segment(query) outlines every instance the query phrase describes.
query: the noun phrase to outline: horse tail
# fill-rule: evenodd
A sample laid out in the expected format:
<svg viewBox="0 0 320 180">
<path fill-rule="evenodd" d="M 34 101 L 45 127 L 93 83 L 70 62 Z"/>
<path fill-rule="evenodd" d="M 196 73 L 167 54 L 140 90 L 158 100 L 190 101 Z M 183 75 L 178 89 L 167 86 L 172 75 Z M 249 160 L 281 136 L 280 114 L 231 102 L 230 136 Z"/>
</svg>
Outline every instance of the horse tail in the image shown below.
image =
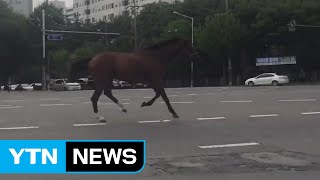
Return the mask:
<svg viewBox="0 0 320 180">
<path fill-rule="evenodd" d="M 69 72 L 70 80 L 74 81 L 75 80 L 81 76 L 83 77 L 88 76 L 88 63 L 91 61 L 92 57 L 87 57 L 89 58 L 85 58 L 78 60 L 77 60 L 71 63 L 70 66 Z"/>
</svg>

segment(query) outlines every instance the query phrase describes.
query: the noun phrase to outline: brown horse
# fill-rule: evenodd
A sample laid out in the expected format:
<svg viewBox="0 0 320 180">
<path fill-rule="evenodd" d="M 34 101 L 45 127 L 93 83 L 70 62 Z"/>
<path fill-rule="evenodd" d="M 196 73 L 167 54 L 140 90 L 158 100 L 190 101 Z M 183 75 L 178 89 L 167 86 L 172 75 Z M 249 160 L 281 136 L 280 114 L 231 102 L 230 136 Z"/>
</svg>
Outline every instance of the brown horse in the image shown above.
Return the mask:
<svg viewBox="0 0 320 180">
<path fill-rule="evenodd" d="M 102 93 L 103 93 L 121 108 L 123 112 L 127 112 L 126 108 L 111 94 L 113 78 L 129 82 L 130 84 L 143 83 L 148 84 L 155 92 L 155 96 L 150 101 L 142 103 L 141 107 L 150 106 L 161 96 L 165 102 L 170 112 L 174 118 L 179 118 L 177 114 L 172 107 L 166 94 L 162 80 L 165 74 L 166 68 L 169 62 L 177 56 L 181 54 L 190 58 L 193 54 L 192 44 L 185 40 L 175 38 L 170 40 L 164 41 L 150 47 L 138 49 L 130 53 L 108 52 L 99 53 L 91 59 L 88 65 L 88 73 L 93 77 L 95 91 L 91 98 L 94 112 L 100 121 L 104 120 L 104 117 L 98 115 L 98 108 L 97 103 Z"/>
</svg>

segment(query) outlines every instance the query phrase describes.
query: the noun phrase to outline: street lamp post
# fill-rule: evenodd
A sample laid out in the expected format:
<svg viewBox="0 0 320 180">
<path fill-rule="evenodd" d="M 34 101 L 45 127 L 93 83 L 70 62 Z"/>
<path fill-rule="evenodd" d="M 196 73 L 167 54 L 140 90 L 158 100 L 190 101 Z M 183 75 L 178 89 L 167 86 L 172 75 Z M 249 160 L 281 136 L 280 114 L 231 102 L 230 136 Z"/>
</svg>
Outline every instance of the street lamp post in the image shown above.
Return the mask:
<svg viewBox="0 0 320 180">
<path fill-rule="evenodd" d="M 173 13 L 189 19 L 191 20 L 192 24 L 192 48 L 194 45 L 194 18 L 186 15 L 181 14 L 175 11 Z M 192 87 L 194 86 L 193 81 L 194 76 L 193 78 L 194 71 L 193 62 L 194 61 L 191 61 L 191 87 Z"/>
</svg>

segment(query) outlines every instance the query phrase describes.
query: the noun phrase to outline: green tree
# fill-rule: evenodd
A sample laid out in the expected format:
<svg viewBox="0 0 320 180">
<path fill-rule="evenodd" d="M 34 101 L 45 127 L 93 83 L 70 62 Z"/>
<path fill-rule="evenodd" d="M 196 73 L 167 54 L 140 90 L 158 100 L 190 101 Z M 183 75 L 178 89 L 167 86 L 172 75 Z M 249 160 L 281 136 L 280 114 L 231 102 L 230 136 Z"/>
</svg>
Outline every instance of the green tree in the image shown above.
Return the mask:
<svg viewBox="0 0 320 180">
<path fill-rule="evenodd" d="M 146 46 L 147 46 L 154 43 L 159 41 L 164 28 L 166 27 L 168 23 L 172 21 L 177 19 L 177 17 L 172 12 L 180 8 L 180 3 L 174 4 L 170 4 L 165 2 L 162 2 L 158 3 L 146 4 L 137 17 L 137 26 L 138 36 L 141 42 L 142 40 L 145 47 Z"/>
<path fill-rule="evenodd" d="M 199 48 L 213 58 L 220 59 L 224 70 L 228 61 L 228 65 L 231 65 L 231 58 L 234 53 L 239 46 L 241 42 L 241 40 L 244 36 L 245 31 L 240 22 L 233 14 L 229 14 L 227 15 L 218 15 L 213 17 L 209 16 L 206 18 L 205 25 L 199 29 L 197 37 L 198 39 Z M 225 80 L 225 73 L 222 74 Z M 230 79 L 232 76 L 230 73 L 229 75 Z M 237 62 L 232 62 L 235 63 Z"/>
<path fill-rule="evenodd" d="M 15 13 L 10 9 L 6 3 L 0 0 L 0 58 L 0 78 L 1 76 L 4 82 L 9 76 L 13 76 L 20 70 L 24 68 L 28 63 L 32 62 L 32 52 L 30 48 L 31 46 L 30 41 L 28 37 L 28 25 L 26 19 L 21 15 Z"/>
</svg>

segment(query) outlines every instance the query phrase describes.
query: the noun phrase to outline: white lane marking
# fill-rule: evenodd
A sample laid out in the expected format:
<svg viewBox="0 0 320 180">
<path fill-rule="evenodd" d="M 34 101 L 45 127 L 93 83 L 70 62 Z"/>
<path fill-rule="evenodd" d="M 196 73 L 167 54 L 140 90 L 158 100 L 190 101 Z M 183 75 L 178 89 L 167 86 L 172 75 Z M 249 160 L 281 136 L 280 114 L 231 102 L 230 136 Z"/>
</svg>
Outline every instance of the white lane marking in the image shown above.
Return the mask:
<svg viewBox="0 0 320 180">
<path fill-rule="evenodd" d="M 195 102 L 169 102 L 172 104 L 193 104 Z M 165 102 L 158 102 L 161 104 L 165 104 Z"/>
<path fill-rule="evenodd" d="M 40 104 L 41 107 L 45 107 L 58 106 L 71 106 L 74 104 Z"/>
<path fill-rule="evenodd" d="M 3 100 L 3 102 L 23 102 L 25 100 Z"/>
<path fill-rule="evenodd" d="M 243 143 L 233 144 L 217 145 L 201 146 L 197 146 L 203 149 L 217 148 L 232 147 L 239 147 L 248 146 L 252 146 L 261 145 L 258 143 L 253 142 L 249 143 Z"/>
<path fill-rule="evenodd" d="M 200 94 L 198 94 L 185 94 L 188 96 L 196 96 Z"/>
<path fill-rule="evenodd" d="M 170 120 L 157 120 L 153 121 L 138 121 L 138 122 L 143 124 L 144 123 L 164 123 L 172 121 Z"/>
<path fill-rule="evenodd" d="M 213 117 L 209 118 L 198 118 L 196 119 L 200 121 L 209 120 L 218 120 L 227 119 L 224 117 Z"/>
<path fill-rule="evenodd" d="M 254 101 L 251 100 L 242 100 L 238 101 L 219 101 L 222 103 L 250 103 Z"/>
<path fill-rule="evenodd" d="M 10 105 L 0 105 L 0 107 L 8 107 L 12 105 Z"/>
<path fill-rule="evenodd" d="M 73 124 L 73 126 L 78 127 L 92 126 L 99 126 L 108 125 L 105 123 L 93 123 L 89 124 Z"/>
<path fill-rule="evenodd" d="M 177 97 L 179 95 L 168 95 L 168 97 Z"/>
<path fill-rule="evenodd" d="M 130 99 L 122 99 L 119 101 L 130 101 Z"/>
<path fill-rule="evenodd" d="M 29 129 L 37 129 L 40 127 L 36 126 L 30 126 L 26 127 L 12 127 L 4 128 L 0 128 L 0 130 L 14 130 Z"/>
<path fill-rule="evenodd" d="M 303 113 L 300 114 L 304 115 L 313 115 L 320 114 L 320 112 L 307 112 Z"/>
<path fill-rule="evenodd" d="M 24 106 L 6 106 L 4 107 L 0 107 L 0 111 L 2 109 L 13 109 L 22 108 Z"/>
<path fill-rule="evenodd" d="M 40 99 L 40 101 L 47 101 L 60 100 L 62 98 L 49 98 L 45 99 Z"/>
<path fill-rule="evenodd" d="M 317 99 L 293 99 L 289 100 L 290 99 L 286 100 L 277 100 L 280 102 L 304 102 L 317 101 Z"/>
<path fill-rule="evenodd" d="M 106 102 L 98 102 L 98 105 L 118 105 L 116 103 Z M 84 102 L 81 104 L 92 104 L 92 102 Z M 128 105 L 131 103 L 121 103 L 124 105 Z"/>
<path fill-rule="evenodd" d="M 250 115 L 251 118 L 255 118 L 266 117 L 277 117 L 280 115 L 276 114 L 267 114 L 263 115 Z"/>
</svg>

